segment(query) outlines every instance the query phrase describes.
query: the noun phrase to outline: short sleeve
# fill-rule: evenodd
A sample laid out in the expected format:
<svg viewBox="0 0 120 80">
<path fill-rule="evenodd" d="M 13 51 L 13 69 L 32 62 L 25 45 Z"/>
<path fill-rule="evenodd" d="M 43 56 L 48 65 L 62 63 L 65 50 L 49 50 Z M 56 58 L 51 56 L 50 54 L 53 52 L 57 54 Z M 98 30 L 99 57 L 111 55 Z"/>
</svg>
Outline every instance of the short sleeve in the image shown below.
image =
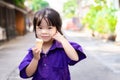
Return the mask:
<svg viewBox="0 0 120 80">
<path fill-rule="evenodd" d="M 24 78 L 28 78 L 27 74 L 26 76 L 26 71 L 25 71 L 27 66 L 28 66 L 31 61 L 33 57 L 32 50 L 30 49 L 29 48 L 28 53 L 24 58 L 20 64 L 19 66 L 20 76 L 20 77 Z"/>
<path fill-rule="evenodd" d="M 83 51 L 82 47 L 78 44 L 73 42 L 70 42 L 70 43 L 77 52 L 79 59 L 78 61 L 74 61 L 69 58 L 68 59 L 68 63 L 69 65 L 73 65 L 82 60 L 86 58 L 86 56 Z"/>
</svg>

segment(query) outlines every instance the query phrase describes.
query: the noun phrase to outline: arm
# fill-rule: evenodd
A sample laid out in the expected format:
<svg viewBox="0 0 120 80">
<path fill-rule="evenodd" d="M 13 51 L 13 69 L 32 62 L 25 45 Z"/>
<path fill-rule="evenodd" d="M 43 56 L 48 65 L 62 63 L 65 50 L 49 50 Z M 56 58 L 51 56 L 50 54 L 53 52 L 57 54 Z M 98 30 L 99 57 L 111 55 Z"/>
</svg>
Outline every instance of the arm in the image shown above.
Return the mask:
<svg viewBox="0 0 120 80">
<path fill-rule="evenodd" d="M 28 77 L 32 76 L 35 72 L 37 68 L 39 59 L 40 59 L 40 50 L 38 48 L 34 48 L 32 49 L 34 57 L 33 58 L 30 63 L 27 67 L 26 69 L 26 73 Z"/>
<path fill-rule="evenodd" d="M 55 36 L 54 37 L 55 39 L 61 43 L 67 55 L 71 60 L 78 61 L 79 59 L 77 52 L 75 50 L 67 40 L 65 37 L 58 32 L 57 32 Z"/>
</svg>

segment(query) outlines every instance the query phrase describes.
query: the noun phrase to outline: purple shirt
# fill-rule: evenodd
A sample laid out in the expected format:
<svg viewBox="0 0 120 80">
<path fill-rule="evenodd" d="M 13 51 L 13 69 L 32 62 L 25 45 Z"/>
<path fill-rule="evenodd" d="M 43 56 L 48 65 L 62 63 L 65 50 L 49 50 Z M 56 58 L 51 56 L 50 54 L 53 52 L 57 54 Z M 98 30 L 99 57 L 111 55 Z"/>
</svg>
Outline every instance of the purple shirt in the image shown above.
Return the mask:
<svg viewBox="0 0 120 80">
<path fill-rule="evenodd" d="M 55 41 L 54 40 L 53 44 L 50 49 L 47 53 L 48 54 L 45 54 L 41 52 L 41 59 L 39 61 L 38 66 L 36 72 L 30 77 L 33 77 L 32 80 L 70 80 L 70 74 L 69 70 L 68 65 L 73 65 L 77 63 L 78 61 L 74 61 L 69 58 L 66 54 L 62 46 L 59 42 Z M 29 49 L 28 53 L 20 64 L 19 67 L 20 73 L 20 77 L 24 78 L 28 78 L 28 76 L 26 74 L 25 70 L 27 66 L 28 66 L 31 61 L 33 57 L 32 51 L 33 50 Z M 79 56 L 79 61 L 83 59 L 87 57 L 86 56 L 83 52 L 81 46 L 76 43 L 72 42 L 69 43 L 74 47 L 74 48 L 77 52 Z"/>
</svg>

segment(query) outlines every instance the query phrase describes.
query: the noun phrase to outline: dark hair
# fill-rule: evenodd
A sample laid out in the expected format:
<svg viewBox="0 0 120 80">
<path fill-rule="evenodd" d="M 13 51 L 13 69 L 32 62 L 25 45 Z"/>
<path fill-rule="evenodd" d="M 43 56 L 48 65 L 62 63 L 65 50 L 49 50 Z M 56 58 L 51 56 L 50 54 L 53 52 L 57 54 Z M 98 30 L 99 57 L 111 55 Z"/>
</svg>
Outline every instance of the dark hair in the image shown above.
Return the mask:
<svg viewBox="0 0 120 80">
<path fill-rule="evenodd" d="M 45 8 L 41 10 L 36 12 L 34 16 L 33 23 L 35 34 L 37 38 L 36 31 L 36 26 L 39 26 L 41 23 L 42 19 L 46 19 L 45 20 L 49 26 L 55 26 L 58 31 L 62 34 L 61 27 L 62 25 L 62 21 L 60 16 L 58 12 L 51 8 Z"/>
</svg>

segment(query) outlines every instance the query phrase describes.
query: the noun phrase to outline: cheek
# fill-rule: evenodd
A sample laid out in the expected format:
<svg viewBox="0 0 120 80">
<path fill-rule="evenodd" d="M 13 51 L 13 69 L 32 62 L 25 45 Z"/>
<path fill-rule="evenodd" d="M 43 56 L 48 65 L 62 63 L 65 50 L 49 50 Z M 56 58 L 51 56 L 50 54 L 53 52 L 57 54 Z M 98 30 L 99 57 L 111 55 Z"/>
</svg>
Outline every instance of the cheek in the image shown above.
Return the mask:
<svg viewBox="0 0 120 80">
<path fill-rule="evenodd" d="M 57 30 L 55 29 L 54 28 L 51 32 L 51 34 L 52 36 L 56 34 Z"/>
<path fill-rule="evenodd" d="M 41 36 L 39 35 L 37 35 L 37 38 L 41 38 Z"/>
<path fill-rule="evenodd" d="M 37 33 L 35 33 L 36 37 L 41 38 L 41 35 Z"/>
</svg>

